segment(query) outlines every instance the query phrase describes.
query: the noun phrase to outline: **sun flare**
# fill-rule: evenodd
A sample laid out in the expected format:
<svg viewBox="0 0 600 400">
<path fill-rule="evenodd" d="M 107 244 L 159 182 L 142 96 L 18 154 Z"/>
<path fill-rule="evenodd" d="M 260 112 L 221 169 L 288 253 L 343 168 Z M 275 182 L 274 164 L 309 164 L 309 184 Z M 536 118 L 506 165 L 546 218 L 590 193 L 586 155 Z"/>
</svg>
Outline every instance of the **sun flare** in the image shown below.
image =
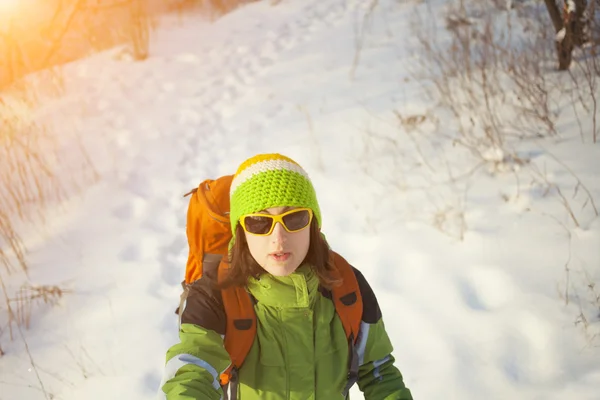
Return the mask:
<svg viewBox="0 0 600 400">
<path fill-rule="evenodd" d="M 20 1 L 21 0 L 0 0 L 0 18 L 4 14 L 8 12 L 16 9 Z"/>
</svg>

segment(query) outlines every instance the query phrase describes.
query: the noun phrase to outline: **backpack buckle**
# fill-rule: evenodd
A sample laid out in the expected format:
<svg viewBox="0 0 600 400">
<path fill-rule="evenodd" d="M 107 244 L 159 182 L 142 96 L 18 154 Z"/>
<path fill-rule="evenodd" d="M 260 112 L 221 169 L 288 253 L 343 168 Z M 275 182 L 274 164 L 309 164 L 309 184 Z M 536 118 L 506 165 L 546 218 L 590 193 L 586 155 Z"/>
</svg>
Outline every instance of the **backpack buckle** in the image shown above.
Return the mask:
<svg viewBox="0 0 600 400">
<path fill-rule="evenodd" d="M 238 390 L 238 368 L 234 366 L 228 375 L 228 381 L 227 385 L 223 387 L 223 400 L 237 400 Z"/>
</svg>

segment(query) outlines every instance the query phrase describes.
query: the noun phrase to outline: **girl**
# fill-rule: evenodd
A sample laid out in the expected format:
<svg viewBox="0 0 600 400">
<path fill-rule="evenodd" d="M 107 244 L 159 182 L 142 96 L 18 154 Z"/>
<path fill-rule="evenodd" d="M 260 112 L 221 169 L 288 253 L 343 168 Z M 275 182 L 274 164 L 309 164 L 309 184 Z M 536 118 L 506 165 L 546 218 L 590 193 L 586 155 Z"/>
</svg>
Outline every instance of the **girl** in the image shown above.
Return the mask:
<svg viewBox="0 0 600 400">
<path fill-rule="evenodd" d="M 169 349 L 161 392 L 167 400 L 220 399 L 229 396 L 219 382 L 220 374 L 230 366 L 231 360 L 223 345 L 227 319 L 225 314 L 220 288 L 235 286 L 244 288 L 253 298 L 257 324 L 256 336 L 248 354 L 240 368 L 231 398 L 274 400 L 331 400 L 348 398 L 349 387 L 355 379 L 367 400 L 411 400 L 412 396 L 394 362 L 391 342 L 385 330 L 375 295 L 361 273 L 354 269 L 363 303 L 362 319 L 355 349 L 358 373 L 352 380 L 348 370 L 351 353 L 344 328 L 331 298 L 331 288 L 340 284 L 329 256 L 330 250 L 320 230 L 322 219 L 314 188 L 306 172 L 293 160 L 277 153 L 254 156 L 241 164 L 233 178 L 230 190 L 230 220 L 233 237 L 230 243 L 229 257 L 231 274 L 219 285 L 207 274 L 191 286 L 181 317 L 180 342 Z"/>
</svg>

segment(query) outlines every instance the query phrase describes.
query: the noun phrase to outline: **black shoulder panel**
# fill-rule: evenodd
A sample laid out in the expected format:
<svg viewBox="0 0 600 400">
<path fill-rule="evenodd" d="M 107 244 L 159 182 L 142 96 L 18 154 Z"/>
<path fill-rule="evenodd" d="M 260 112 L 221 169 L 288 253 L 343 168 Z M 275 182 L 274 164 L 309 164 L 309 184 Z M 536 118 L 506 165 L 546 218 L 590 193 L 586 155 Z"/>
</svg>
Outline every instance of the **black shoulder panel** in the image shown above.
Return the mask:
<svg viewBox="0 0 600 400">
<path fill-rule="evenodd" d="M 227 321 L 225 313 L 220 289 L 215 287 L 215 281 L 208 276 L 205 275 L 190 286 L 181 318 L 181 323 L 189 323 L 198 325 L 206 329 L 212 330 L 222 335 L 226 334 L 225 333 Z"/>
<path fill-rule="evenodd" d="M 377 322 L 381 319 L 382 315 L 378 302 L 374 293 L 372 289 L 361 272 L 357 268 L 352 267 L 358 282 L 359 287 L 362 298 L 363 304 L 363 310 L 362 321 L 369 324 L 373 324 Z"/>
</svg>

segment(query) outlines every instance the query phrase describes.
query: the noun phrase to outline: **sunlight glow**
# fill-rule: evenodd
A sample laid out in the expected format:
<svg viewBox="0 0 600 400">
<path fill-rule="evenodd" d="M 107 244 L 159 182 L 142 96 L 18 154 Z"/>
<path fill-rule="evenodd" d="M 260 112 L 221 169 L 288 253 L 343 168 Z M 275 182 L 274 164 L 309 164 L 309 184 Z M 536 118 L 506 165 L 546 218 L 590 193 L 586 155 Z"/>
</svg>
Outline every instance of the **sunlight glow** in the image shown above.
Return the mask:
<svg viewBox="0 0 600 400">
<path fill-rule="evenodd" d="M 14 12 L 18 6 L 20 2 L 20 0 L 0 0 L 0 18 L 8 16 L 4 14 L 6 14 L 10 12 Z"/>
</svg>

